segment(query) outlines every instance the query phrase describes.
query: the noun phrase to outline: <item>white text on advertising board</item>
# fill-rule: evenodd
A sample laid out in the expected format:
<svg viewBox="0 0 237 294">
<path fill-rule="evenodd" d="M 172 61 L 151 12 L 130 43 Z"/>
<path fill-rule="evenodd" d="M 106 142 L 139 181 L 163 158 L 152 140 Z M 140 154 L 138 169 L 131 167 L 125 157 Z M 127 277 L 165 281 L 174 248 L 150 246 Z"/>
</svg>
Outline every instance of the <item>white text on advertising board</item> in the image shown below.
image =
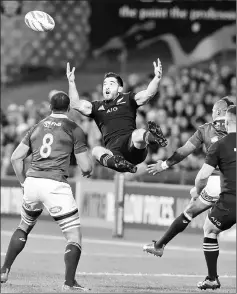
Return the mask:
<svg viewBox="0 0 237 294">
<path fill-rule="evenodd" d="M 174 218 L 174 208 L 173 210 L 174 199 L 173 197 L 163 196 L 144 195 L 132 194 L 125 194 L 124 217 L 124 221 L 128 223 L 138 223 L 155 225 L 168 226 L 173 222 Z"/>
</svg>

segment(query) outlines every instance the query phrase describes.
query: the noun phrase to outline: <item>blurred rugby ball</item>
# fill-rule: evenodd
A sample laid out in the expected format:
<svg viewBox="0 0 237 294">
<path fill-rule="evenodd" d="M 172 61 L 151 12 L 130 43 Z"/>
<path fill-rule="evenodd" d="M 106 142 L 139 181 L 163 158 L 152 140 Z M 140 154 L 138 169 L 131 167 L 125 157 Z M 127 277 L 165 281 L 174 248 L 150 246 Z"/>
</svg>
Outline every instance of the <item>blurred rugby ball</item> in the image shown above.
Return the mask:
<svg viewBox="0 0 237 294">
<path fill-rule="evenodd" d="M 48 14 L 44 12 L 40 11 L 29 11 L 25 16 L 25 22 L 28 27 L 35 31 L 45 32 L 50 31 L 54 29 L 55 25 L 54 19 Z"/>
</svg>

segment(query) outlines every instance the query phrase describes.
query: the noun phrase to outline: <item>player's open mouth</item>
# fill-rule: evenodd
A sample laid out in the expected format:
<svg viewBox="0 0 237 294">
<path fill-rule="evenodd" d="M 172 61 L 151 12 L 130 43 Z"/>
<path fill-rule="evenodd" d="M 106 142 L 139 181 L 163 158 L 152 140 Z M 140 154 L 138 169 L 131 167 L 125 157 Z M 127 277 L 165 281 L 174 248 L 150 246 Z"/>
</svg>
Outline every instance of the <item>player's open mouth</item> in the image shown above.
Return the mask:
<svg viewBox="0 0 237 294">
<path fill-rule="evenodd" d="M 110 93 L 110 91 L 106 91 L 106 95 L 109 95 Z"/>
</svg>

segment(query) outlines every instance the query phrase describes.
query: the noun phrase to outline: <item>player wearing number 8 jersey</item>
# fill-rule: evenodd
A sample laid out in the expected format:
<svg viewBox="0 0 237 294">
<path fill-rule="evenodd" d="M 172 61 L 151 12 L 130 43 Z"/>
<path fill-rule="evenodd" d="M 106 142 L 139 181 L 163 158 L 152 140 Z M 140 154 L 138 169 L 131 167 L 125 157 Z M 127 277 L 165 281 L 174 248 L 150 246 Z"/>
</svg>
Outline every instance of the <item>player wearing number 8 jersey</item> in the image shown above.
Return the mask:
<svg viewBox="0 0 237 294">
<path fill-rule="evenodd" d="M 1 283 L 7 282 L 9 272 L 14 261 L 17 256 L 23 249 L 26 243 L 28 235 L 34 226 L 38 218 L 42 212 L 44 205 L 60 227 L 67 241 L 67 244 L 64 257 L 65 265 L 65 282 L 63 286 L 63 290 L 72 290 L 76 289 L 87 290 L 76 282 L 75 277 L 76 270 L 81 254 L 81 239 L 80 222 L 77 205 L 67 180 L 71 154 L 73 151 L 84 176 L 89 177 L 92 171 L 92 161 L 87 149 L 85 136 L 81 128 L 75 123 L 67 118 L 67 114 L 70 108 L 70 100 L 67 94 L 63 92 L 56 92 L 51 98 L 50 103 L 52 114 L 37 124 L 28 132 L 14 152 L 11 159 L 17 177 L 24 190 L 22 209 L 21 216 L 21 221 L 17 229 L 12 236 L 1 272 Z M 30 166 L 25 175 L 24 170 L 24 160 L 29 154 L 33 154 Z"/>
</svg>

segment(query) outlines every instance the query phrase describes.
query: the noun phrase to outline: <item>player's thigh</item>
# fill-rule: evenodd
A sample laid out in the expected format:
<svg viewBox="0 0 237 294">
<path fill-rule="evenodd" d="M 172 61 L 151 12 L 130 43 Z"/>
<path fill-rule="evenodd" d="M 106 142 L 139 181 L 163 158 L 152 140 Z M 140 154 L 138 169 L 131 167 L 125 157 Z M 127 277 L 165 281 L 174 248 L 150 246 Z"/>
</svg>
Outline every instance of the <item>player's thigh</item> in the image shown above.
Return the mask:
<svg viewBox="0 0 237 294">
<path fill-rule="evenodd" d="M 214 204 L 219 198 L 220 192 L 221 194 L 220 180 L 220 176 L 210 176 L 209 178 L 206 186 L 202 191 L 199 197 L 200 201 L 201 201 L 205 204 Z"/>
<path fill-rule="evenodd" d="M 202 202 L 198 197 L 196 200 L 191 200 L 187 207 L 185 208 L 184 213 L 187 218 L 194 218 L 198 215 L 207 210 L 211 207 L 212 207 L 213 203 L 206 203 Z"/>
<path fill-rule="evenodd" d="M 208 215 L 209 220 L 221 231 L 223 231 L 227 230 L 233 226 L 236 222 L 236 208 L 235 204 L 233 205 L 225 205 L 219 201 L 217 201 L 217 203 L 213 206 Z"/>
<path fill-rule="evenodd" d="M 102 155 L 106 154 L 113 155 L 113 152 L 110 150 L 104 147 L 100 146 L 97 146 L 93 148 L 92 151 L 92 155 L 98 160 L 100 159 Z"/>
<path fill-rule="evenodd" d="M 77 204 L 73 196 L 71 188 L 69 184 L 63 182 L 59 182 L 52 180 L 48 180 L 48 189 L 44 196 L 44 200 L 43 203 L 49 213 L 57 223 L 65 237 L 69 242 L 81 243 L 80 219 Z"/>
<path fill-rule="evenodd" d="M 21 221 L 19 227 L 26 232 L 29 233 L 37 221 L 38 218 L 41 214 L 43 210 L 43 205 L 41 201 L 40 202 L 39 192 L 41 188 L 41 186 L 37 178 L 32 178 L 30 177 L 25 179 L 24 186 L 24 192 L 22 205 L 21 212 Z"/>
</svg>

